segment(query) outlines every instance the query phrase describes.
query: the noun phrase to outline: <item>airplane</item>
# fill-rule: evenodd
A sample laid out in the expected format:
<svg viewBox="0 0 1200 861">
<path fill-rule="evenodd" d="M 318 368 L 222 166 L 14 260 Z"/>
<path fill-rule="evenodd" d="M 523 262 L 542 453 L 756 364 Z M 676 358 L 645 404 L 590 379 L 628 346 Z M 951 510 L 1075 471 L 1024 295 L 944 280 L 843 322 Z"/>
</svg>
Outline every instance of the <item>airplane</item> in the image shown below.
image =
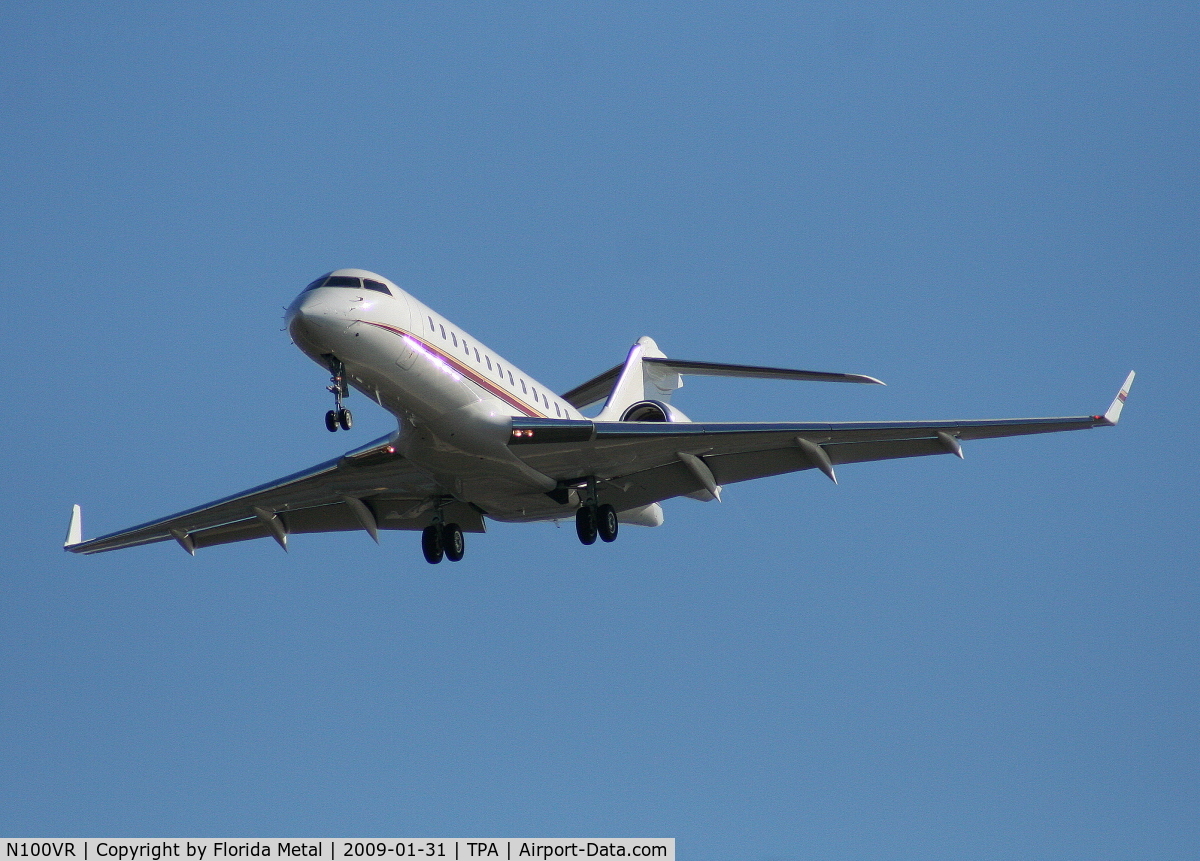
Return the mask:
<svg viewBox="0 0 1200 861">
<path fill-rule="evenodd" d="M 430 563 L 464 558 L 464 533 L 485 533 L 487 520 L 519 522 L 574 520 L 581 543 L 613 542 L 621 525 L 660 526 L 664 520 L 661 502 L 677 497 L 720 501 L 723 485 L 815 468 L 837 483 L 835 467 L 860 462 L 938 454 L 963 456 L 962 441 L 1116 425 L 1135 375 L 1132 371 L 1104 414 L 1047 418 L 918 422 L 693 422 L 670 402 L 686 375 L 697 375 L 883 385 L 870 376 L 670 359 L 649 336 L 638 339 L 622 362 L 560 396 L 386 278 L 362 269 L 338 269 L 311 282 L 286 309 L 285 324 L 296 347 L 329 372 L 334 405 L 324 416 L 328 432 L 350 431 L 354 418 L 343 402 L 353 388 L 395 416 L 397 430 L 319 465 L 201 506 L 97 538 L 83 541 L 80 505 L 73 506 L 64 550 L 89 554 L 172 540 L 193 556 L 199 548 L 258 538 L 273 538 L 286 552 L 291 534 L 362 530 L 378 543 L 380 530 L 420 531 L 423 556 Z M 580 411 L 599 403 L 603 407 L 590 419 Z"/>
</svg>

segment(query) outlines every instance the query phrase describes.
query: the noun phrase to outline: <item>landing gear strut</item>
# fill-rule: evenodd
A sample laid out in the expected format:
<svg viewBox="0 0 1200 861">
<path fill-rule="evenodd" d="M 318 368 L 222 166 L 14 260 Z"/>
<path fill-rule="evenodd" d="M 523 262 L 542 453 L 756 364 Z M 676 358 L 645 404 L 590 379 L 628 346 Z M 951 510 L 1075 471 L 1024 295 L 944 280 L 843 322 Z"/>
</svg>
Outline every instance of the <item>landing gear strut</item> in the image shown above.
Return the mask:
<svg viewBox="0 0 1200 861">
<path fill-rule="evenodd" d="M 606 543 L 614 541 L 618 533 L 618 520 L 614 507 L 609 504 L 597 504 L 594 479 L 589 479 L 587 487 L 587 499 L 577 512 L 576 519 L 577 536 L 584 545 L 592 545 L 598 536 Z"/>
<path fill-rule="evenodd" d="M 327 360 L 331 371 L 330 385 L 326 389 L 335 396 L 335 409 L 327 412 L 325 416 L 325 424 L 328 431 L 335 432 L 340 428 L 347 431 L 352 427 L 353 421 L 352 413 L 343 407 L 342 399 L 349 396 L 349 388 L 345 378 L 345 371 L 344 364 L 334 356 L 328 356 Z"/>
<path fill-rule="evenodd" d="M 460 526 L 455 523 L 443 523 L 440 507 L 434 515 L 434 522 L 424 529 L 422 535 L 422 550 L 425 560 L 431 564 L 436 564 L 442 561 L 443 557 L 453 562 L 461 561 L 465 554 L 465 540 Z"/>
</svg>

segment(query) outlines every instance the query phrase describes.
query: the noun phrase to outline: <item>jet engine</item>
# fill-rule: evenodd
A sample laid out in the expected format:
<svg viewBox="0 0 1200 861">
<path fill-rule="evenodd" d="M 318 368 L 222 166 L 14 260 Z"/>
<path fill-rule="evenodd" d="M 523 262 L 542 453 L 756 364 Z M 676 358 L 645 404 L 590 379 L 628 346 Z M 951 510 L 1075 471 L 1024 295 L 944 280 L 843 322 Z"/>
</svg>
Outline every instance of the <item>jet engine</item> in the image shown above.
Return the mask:
<svg viewBox="0 0 1200 861">
<path fill-rule="evenodd" d="M 620 420 L 627 422 L 690 422 L 689 418 L 677 409 L 666 403 L 655 400 L 644 400 L 633 404 L 624 411 Z"/>
</svg>

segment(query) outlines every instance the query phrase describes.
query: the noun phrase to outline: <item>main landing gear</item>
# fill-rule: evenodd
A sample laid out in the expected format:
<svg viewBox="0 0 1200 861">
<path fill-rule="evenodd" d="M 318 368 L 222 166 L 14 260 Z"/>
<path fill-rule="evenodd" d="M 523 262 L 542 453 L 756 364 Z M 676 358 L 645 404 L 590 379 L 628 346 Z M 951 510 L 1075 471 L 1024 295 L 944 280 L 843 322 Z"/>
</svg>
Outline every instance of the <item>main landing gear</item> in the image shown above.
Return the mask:
<svg viewBox="0 0 1200 861">
<path fill-rule="evenodd" d="M 345 378 L 345 372 L 344 363 L 332 356 L 328 356 L 327 360 L 331 371 L 331 383 L 326 389 L 335 396 L 335 409 L 327 412 L 325 416 L 325 424 L 328 431 L 335 432 L 340 428 L 348 431 L 352 427 L 353 421 L 352 413 L 342 405 L 342 399 L 349 396 L 349 388 Z"/>
<path fill-rule="evenodd" d="M 618 521 L 616 511 L 611 504 L 597 504 L 594 479 L 588 482 L 586 502 L 578 509 L 576 517 L 576 527 L 579 540 L 585 545 L 592 545 L 598 536 L 606 543 L 614 542 L 618 533 Z"/>
<path fill-rule="evenodd" d="M 465 541 L 463 533 L 459 525 L 455 523 L 444 524 L 440 510 L 434 515 L 434 522 L 422 531 L 422 550 L 427 563 L 436 564 L 443 560 L 443 556 L 453 562 L 461 561 L 465 554 Z"/>
<path fill-rule="evenodd" d="M 584 506 L 577 510 L 576 521 L 577 534 L 582 544 L 589 545 L 594 543 L 599 536 L 605 543 L 615 541 L 618 531 L 618 522 L 616 512 L 612 505 L 604 504 L 597 506 Z"/>
</svg>

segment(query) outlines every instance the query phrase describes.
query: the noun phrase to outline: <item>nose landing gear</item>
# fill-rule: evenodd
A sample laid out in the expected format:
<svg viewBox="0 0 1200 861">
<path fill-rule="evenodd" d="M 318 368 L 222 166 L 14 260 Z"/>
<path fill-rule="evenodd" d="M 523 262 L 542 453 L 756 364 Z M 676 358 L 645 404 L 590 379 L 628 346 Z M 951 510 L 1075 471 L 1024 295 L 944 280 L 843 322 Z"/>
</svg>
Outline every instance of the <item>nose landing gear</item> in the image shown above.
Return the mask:
<svg viewBox="0 0 1200 861">
<path fill-rule="evenodd" d="M 349 410 L 342 408 L 335 410 L 331 410 L 326 413 L 325 422 L 326 428 L 331 432 L 335 432 L 340 428 L 345 430 L 349 430 L 353 424 L 352 414 Z"/>
<path fill-rule="evenodd" d="M 335 432 L 340 428 L 349 431 L 353 424 L 352 412 L 343 407 L 342 399 L 349 396 L 349 388 L 345 378 L 345 371 L 344 364 L 334 356 L 327 356 L 327 360 L 331 371 L 331 383 L 326 389 L 335 396 L 335 409 L 327 412 L 325 416 L 325 424 L 328 431 Z"/>
</svg>

